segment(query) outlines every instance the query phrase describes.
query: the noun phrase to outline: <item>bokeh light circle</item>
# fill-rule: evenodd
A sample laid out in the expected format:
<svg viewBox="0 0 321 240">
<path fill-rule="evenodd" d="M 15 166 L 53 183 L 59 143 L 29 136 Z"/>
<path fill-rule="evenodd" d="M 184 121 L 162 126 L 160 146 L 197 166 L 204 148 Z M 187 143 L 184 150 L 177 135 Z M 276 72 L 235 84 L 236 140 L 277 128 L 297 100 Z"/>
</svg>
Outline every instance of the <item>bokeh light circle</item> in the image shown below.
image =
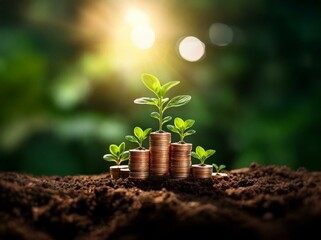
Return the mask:
<svg viewBox="0 0 321 240">
<path fill-rule="evenodd" d="M 231 43 L 233 39 L 233 31 L 230 27 L 225 24 L 219 23 L 215 23 L 211 25 L 209 29 L 209 35 L 210 41 L 214 44 L 218 46 L 225 46 Z"/>
<path fill-rule="evenodd" d="M 178 47 L 179 53 L 182 58 L 188 61 L 193 62 L 199 61 L 204 56 L 205 52 L 205 44 L 197 38 L 192 36 L 188 36 L 181 40 Z"/>
<path fill-rule="evenodd" d="M 135 26 L 148 23 L 149 21 L 148 16 L 142 11 L 138 9 L 131 9 L 126 12 L 125 17 L 128 24 L 132 26 Z"/>
<path fill-rule="evenodd" d="M 150 26 L 146 25 L 138 25 L 133 28 L 131 34 L 131 38 L 135 46 L 141 49 L 146 49 L 152 47 L 155 41 L 155 32 Z"/>
</svg>

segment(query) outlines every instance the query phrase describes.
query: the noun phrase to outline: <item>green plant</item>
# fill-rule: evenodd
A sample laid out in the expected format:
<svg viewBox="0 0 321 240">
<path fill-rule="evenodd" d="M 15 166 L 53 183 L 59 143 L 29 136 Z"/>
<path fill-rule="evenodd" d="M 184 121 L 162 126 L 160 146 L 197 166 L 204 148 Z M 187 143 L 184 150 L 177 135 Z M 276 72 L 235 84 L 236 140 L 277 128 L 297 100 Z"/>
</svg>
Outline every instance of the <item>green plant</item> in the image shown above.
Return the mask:
<svg viewBox="0 0 321 240">
<path fill-rule="evenodd" d="M 118 165 L 122 164 L 120 163 L 129 159 L 129 151 L 125 151 L 125 143 L 123 142 L 118 146 L 114 144 L 111 144 L 109 147 L 110 154 L 105 154 L 103 157 L 104 160 L 111 162 L 115 162 L 117 166 Z"/>
<path fill-rule="evenodd" d="M 218 173 L 225 168 L 227 168 L 225 167 L 227 166 L 222 164 L 218 166 L 218 165 L 214 163 L 212 164 L 215 169 L 216 169 L 216 173 Z"/>
<path fill-rule="evenodd" d="M 143 142 L 148 136 L 152 130 L 151 128 L 146 128 L 148 129 L 143 130 L 139 127 L 135 127 L 134 130 L 134 136 L 130 135 L 125 136 L 125 140 L 126 139 L 131 142 L 137 143 L 138 145 L 138 149 L 144 149 L 143 144 Z"/>
<path fill-rule="evenodd" d="M 134 100 L 134 103 L 138 104 L 142 104 L 156 106 L 159 112 L 153 112 L 149 115 L 153 118 L 157 119 L 159 122 L 159 132 L 162 132 L 163 124 L 171 120 L 173 118 L 170 116 L 164 116 L 165 111 L 170 108 L 182 106 L 189 102 L 191 100 L 191 96 L 187 95 L 182 95 L 176 96 L 170 99 L 165 97 L 166 93 L 172 88 L 180 83 L 179 81 L 171 81 L 162 85 L 160 83 L 158 79 L 154 76 L 150 74 L 144 73 L 141 78 L 142 81 L 145 86 L 156 95 L 157 98 L 144 97 L 140 98 Z"/>
<path fill-rule="evenodd" d="M 199 160 L 203 166 L 205 164 L 205 160 L 211 156 L 212 156 L 216 151 L 217 150 L 209 149 L 205 151 L 203 147 L 199 146 L 196 147 L 196 152 L 192 151 L 191 154 L 191 156 Z"/>
<path fill-rule="evenodd" d="M 185 143 L 184 140 L 185 137 L 191 135 L 195 133 L 196 131 L 192 129 L 188 129 L 190 128 L 194 125 L 195 121 L 196 120 L 188 119 L 185 121 L 182 119 L 178 117 L 177 116 L 174 120 L 174 125 L 167 125 L 167 128 L 171 131 L 178 134 L 180 138 L 180 143 Z"/>
</svg>

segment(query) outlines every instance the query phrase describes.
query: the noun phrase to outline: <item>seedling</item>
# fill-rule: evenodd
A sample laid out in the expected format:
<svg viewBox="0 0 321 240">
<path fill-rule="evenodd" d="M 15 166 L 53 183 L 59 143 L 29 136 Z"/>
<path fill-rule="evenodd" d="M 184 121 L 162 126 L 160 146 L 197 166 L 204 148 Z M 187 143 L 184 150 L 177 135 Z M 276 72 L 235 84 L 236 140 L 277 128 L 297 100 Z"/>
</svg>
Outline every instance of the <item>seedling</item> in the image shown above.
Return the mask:
<svg viewBox="0 0 321 240">
<path fill-rule="evenodd" d="M 140 98 L 134 100 L 134 103 L 139 104 L 149 105 L 156 106 L 159 112 L 153 112 L 149 115 L 153 118 L 157 119 L 159 123 L 159 132 L 163 132 L 162 128 L 164 123 L 168 122 L 173 118 L 170 116 L 164 116 L 165 111 L 170 108 L 183 106 L 191 100 L 191 96 L 187 95 L 182 95 L 176 96 L 170 99 L 165 97 L 165 96 L 169 90 L 180 83 L 179 81 L 171 81 L 162 85 L 160 83 L 158 79 L 154 76 L 150 74 L 144 73 L 141 78 L 142 81 L 145 86 L 156 95 L 157 98 L 144 97 Z"/>
<path fill-rule="evenodd" d="M 114 144 L 111 144 L 109 147 L 110 154 L 105 154 L 103 157 L 103 159 L 110 162 L 115 162 L 118 167 L 121 163 L 121 162 L 125 161 L 129 159 L 129 151 L 125 151 L 125 142 L 123 142 L 118 146 Z"/>
<path fill-rule="evenodd" d="M 226 165 L 221 164 L 221 165 L 218 166 L 218 165 L 214 163 L 212 164 L 216 171 L 216 173 L 220 173 L 220 171 L 224 169 L 225 167 L 226 169 Z"/>
<path fill-rule="evenodd" d="M 148 136 L 152 130 L 151 128 L 146 128 L 148 129 L 143 130 L 139 127 L 135 127 L 134 130 L 134 136 L 130 135 L 125 136 L 125 139 L 131 142 L 139 144 L 137 149 L 142 150 L 146 149 L 143 146 L 143 142 Z"/>
<path fill-rule="evenodd" d="M 196 152 L 192 151 L 191 154 L 191 156 L 197 159 L 201 162 L 201 165 L 205 165 L 205 161 L 216 152 L 216 150 L 210 149 L 209 149 L 205 151 L 203 147 L 199 146 L 196 147 Z"/>
<path fill-rule="evenodd" d="M 171 131 L 178 134 L 180 138 L 179 144 L 180 143 L 185 143 L 184 140 L 185 137 L 191 135 L 195 133 L 196 131 L 192 129 L 188 130 L 188 129 L 192 127 L 196 120 L 188 119 L 185 121 L 182 119 L 178 117 L 177 116 L 174 120 L 174 125 L 167 125 L 167 128 Z"/>
</svg>

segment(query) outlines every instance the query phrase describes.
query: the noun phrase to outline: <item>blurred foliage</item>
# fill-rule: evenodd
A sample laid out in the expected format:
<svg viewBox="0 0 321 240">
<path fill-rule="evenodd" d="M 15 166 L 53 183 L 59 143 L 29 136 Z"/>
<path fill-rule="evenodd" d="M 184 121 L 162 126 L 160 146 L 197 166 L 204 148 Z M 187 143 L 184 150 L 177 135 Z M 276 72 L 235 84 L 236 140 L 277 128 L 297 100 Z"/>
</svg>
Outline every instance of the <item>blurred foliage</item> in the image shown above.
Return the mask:
<svg viewBox="0 0 321 240">
<path fill-rule="evenodd" d="M 111 143 L 120 144 L 135 126 L 157 130 L 157 123 L 149 117 L 149 110 L 145 107 L 134 105 L 133 100 L 138 97 L 151 96 L 140 81 L 141 74 L 145 72 L 153 74 L 163 82 L 178 80 L 182 82 L 170 95 L 187 94 L 192 96 L 191 102 L 181 108 L 168 110 L 173 117 L 194 118 L 196 133 L 188 138 L 195 148 L 197 145 L 218 150 L 213 162 L 227 165 L 227 169 L 246 167 L 252 162 L 267 164 L 287 165 L 294 168 L 305 167 L 310 170 L 321 170 L 320 132 L 321 67 L 319 57 L 321 50 L 321 5 L 319 1 L 270 1 L 266 0 L 246 1 L 191 0 L 181 1 L 147 1 L 77 0 L 63 1 L 35 0 L 23 1 L 0 1 L 0 170 L 25 172 L 40 175 L 94 174 L 108 171 L 108 164 L 102 158 Z M 157 34 L 155 45 L 151 49 L 141 50 L 132 48 L 130 41 L 115 35 L 123 33 L 125 28 L 120 28 L 122 9 L 133 5 L 138 6 L 150 14 Z M 194 35 L 206 44 L 206 57 L 199 62 L 186 62 L 177 55 L 177 40 L 188 35 Z M 225 23 L 234 31 L 233 41 L 227 46 L 212 45 L 208 33 L 211 23 Z M 130 143 L 126 142 L 127 147 L 136 147 Z M 174 142 L 178 136 L 172 135 Z"/>
</svg>

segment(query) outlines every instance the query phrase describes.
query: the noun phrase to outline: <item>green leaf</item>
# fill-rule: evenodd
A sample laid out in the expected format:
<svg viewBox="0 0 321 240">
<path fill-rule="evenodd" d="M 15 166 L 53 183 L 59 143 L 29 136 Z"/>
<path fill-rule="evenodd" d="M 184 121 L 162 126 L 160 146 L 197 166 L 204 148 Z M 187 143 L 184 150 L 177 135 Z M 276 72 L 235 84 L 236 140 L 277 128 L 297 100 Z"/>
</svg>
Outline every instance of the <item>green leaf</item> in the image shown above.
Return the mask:
<svg viewBox="0 0 321 240">
<path fill-rule="evenodd" d="M 218 171 L 219 168 L 217 164 L 214 163 L 212 164 L 214 168 Z"/>
<path fill-rule="evenodd" d="M 195 121 L 196 120 L 188 119 L 185 121 L 185 127 L 186 129 L 190 128 L 194 125 Z"/>
<path fill-rule="evenodd" d="M 166 116 L 165 119 L 164 117 L 162 122 L 163 124 L 167 122 L 171 121 L 172 117 L 170 116 Z"/>
<path fill-rule="evenodd" d="M 162 105 L 168 101 L 170 99 L 168 98 L 162 98 L 161 101 Z"/>
<path fill-rule="evenodd" d="M 184 135 L 187 136 L 191 135 L 195 133 L 196 133 L 196 131 L 191 129 L 187 131 L 186 131 Z"/>
<path fill-rule="evenodd" d="M 149 135 L 152 130 L 152 128 L 149 128 L 145 129 L 143 133 L 143 137 L 144 139 Z"/>
<path fill-rule="evenodd" d="M 159 80 L 154 76 L 150 74 L 144 73 L 143 75 L 142 73 L 141 79 L 145 86 L 154 93 L 155 93 L 156 96 L 160 97 L 160 90 L 161 86 Z"/>
<path fill-rule="evenodd" d="M 160 90 L 160 96 L 164 97 L 169 90 L 173 87 L 179 84 L 181 82 L 177 81 L 172 81 L 170 82 L 169 82 L 163 85 Z"/>
<path fill-rule="evenodd" d="M 152 112 L 150 115 L 151 117 L 156 119 L 159 120 L 160 116 L 161 115 L 157 112 Z"/>
<path fill-rule="evenodd" d="M 120 162 L 125 161 L 129 159 L 129 151 L 125 151 L 121 154 L 120 158 Z"/>
<path fill-rule="evenodd" d="M 201 158 L 200 159 L 204 157 L 206 157 L 206 153 L 203 147 L 199 146 L 196 147 L 196 151 L 197 155 Z"/>
<path fill-rule="evenodd" d="M 112 161 L 116 162 L 116 157 L 114 155 L 110 154 L 105 154 L 103 157 L 104 160 L 108 161 Z"/>
<path fill-rule="evenodd" d="M 134 135 L 139 139 L 142 137 L 144 132 L 143 131 L 140 127 L 135 127 L 134 130 Z"/>
<path fill-rule="evenodd" d="M 131 142 L 135 143 L 139 143 L 136 137 L 129 135 L 127 135 L 126 137 L 125 135 L 125 139 Z"/>
<path fill-rule="evenodd" d="M 174 124 L 177 129 L 182 129 L 184 132 L 185 127 L 185 123 L 181 118 L 177 117 L 174 119 Z"/>
<path fill-rule="evenodd" d="M 135 98 L 134 103 L 139 104 L 151 105 L 158 106 L 158 99 L 154 98 L 144 97 L 140 98 L 136 99 Z"/>
<path fill-rule="evenodd" d="M 117 145 L 113 144 L 111 144 L 109 148 L 110 153 L 116 157 L 118 156 L 119 152 L 119 147 Z"/>
<path fill-rule="evenodd" d="M 125 150 L 125 142 L 122 142 L 119 146 L 119 154 L 122 154 Z"/>
<path fill-rule="evenodd" d="M 192 157 L 198 159 L 200 159 L 196 152 L 192 151 L 191 154 Z"/>
<path fill-rule="evenodd" d="M 181 95 L 174 97 L 168 102 L 163 111 L 164 111 L 169 108 L 177 107 L 182 106 L 189 102 L 191 100 L 191 96 L 187 95 Z"/>
<path fill-rule="evenodd" d="M 223 164 L 219 166 L 219 171 L 227 167 L 225 166 L 227 165 L 223 165 Z"/>
<path fill-rule="evenodd" d="M 205 154 L 206 156 L 206 158 L 208 158 L 213 155 L 216 151 L 217 150 L 208 149 Z"/>
<path fill-rule="evenodd" d="M 175 129 L 175 126 L 171 125 L 167 125 L 167 128 L 171 131 L 175 133 L 179 133 L 179 131 L 176 127 Z"/>
</svg>

